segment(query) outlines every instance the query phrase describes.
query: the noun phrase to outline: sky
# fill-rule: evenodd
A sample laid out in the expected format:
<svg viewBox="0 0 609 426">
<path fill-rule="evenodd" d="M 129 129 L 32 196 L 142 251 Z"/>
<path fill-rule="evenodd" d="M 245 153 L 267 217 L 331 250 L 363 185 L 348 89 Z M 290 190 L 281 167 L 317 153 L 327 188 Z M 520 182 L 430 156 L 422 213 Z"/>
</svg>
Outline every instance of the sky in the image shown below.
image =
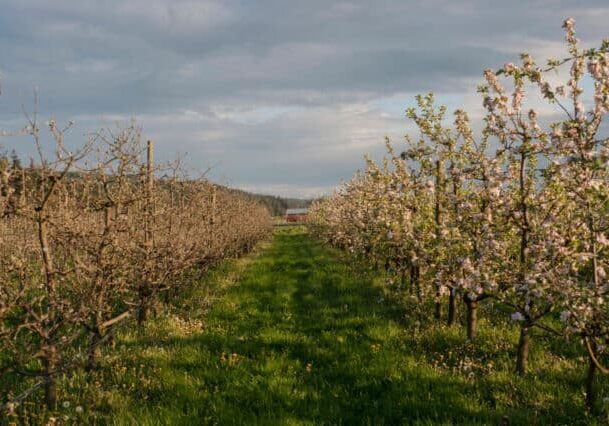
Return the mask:
<svg viewBox="0 0 609 426">
<path fill-rule="evenodd" d="M 362 166 L 364 153 L 378 159 L 384 150 L 384 136 L 388 136 L 399 146 L 404 135 L 415 132 L 403 113 L 417 94 L 431 91 L 451 109 L 480 110 L 480 97 L 475 93 L 485 68 L 497 68 L 508 62 L 517 62 L 519 52 L 528 51 L 541 60 L 564 54 L 562 22 L 568 16 L 576 19 L 579 38 L 593 46 L 609 36 L 609 2 L 605 0 L 379 0 L 371 1 L 289 0 L 0 0 L 0 132 L 24 127 L 23 108 L 31 109 L 34 89 L 40 94 L 40 115 L 76 123 L 68 135 L 73 144 L 86 139 L 88 133 L 104 127 L 113 128 L 134 118 L 142 125 L 144 137 L 155 141 L 157 160 L 170 160 L 180 155 L 191 172 L 210 170 L 209 177 L 223 184 L 267 194 L 297 197 L 315 197 L 328 193 Z M 3 138 L 0 145 L 25 157 L 32 154 L 32 142 L 26 138 Z"/>
</svg>

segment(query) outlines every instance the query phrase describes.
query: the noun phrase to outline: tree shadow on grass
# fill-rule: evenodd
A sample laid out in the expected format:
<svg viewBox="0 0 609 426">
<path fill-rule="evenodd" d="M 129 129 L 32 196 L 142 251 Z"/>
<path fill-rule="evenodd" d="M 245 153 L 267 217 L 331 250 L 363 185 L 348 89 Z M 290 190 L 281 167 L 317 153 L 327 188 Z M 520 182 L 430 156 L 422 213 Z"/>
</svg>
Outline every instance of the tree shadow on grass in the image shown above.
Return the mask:
<svg viewBox="0 0 609 426">
<path fill-rule="evenodd" d="M 389 323 L 396 310 L 376 302 L 379 295 L 369 279 L 354 277 L 327 252 L 302 235 L 277 236 L 276 242 L 259 265 L 254 265 L 226 298 L 239 301 L 234 309 L 217 309 L 209 321 L 221 321 L 231 324 L 227 333 L 206 332 L 194 339 L 203 357 L 212 358 L 187 361 L 174 360 L 171 364 L 172 369 L 199 373 L 204 383 L 200 411 L 222 424 L 265 423 L 283 424 L 293 422 L 324 424 L 387 424 L 461 421 L 476 422 L 498 420 L 496 416 L 481 415 L 478 408 L 470 406 L 462 395 L 471 385 L 457 378 L 434 376 L 430 370 L 416 370 L 416 361 L 395 350 L 399 345 L 396 326 Z M 218 358 L 218 352 L 235 353 L 241 360 L 233 364 Z"/>
<path fill-rule="evenodd" d="M 408 333 L 397 321 L 403 309 L 390 302 L 379 303 L 379 291 L 365 274 L 358 276 L 344 263 L 302 234 L 276 235 L 273 245 L 251 265 L 243 276 L 214 307 L 206 320 L 207 329 L 186 338 L 165 337 L 160 340 L 139 341 L 139 345 L 173 346 L 175 355 L 162 360 L 168 378 L 161 389 L 151 392 L 142 408 L 154 423 L 156 408 L 174 405 L 171 423 L 264 424 L 499 424 L 504 414 L 508 414 L 512 424 L 545 423 L 538 418 L 535 422 L 526 412 L 495 410 L 494 390 L 512 386 L 508 379 L 500 378 L 486 381 L 487 390 L 459 375 L 431 368 L 426 359 L 426 349 L 446 350 L 458 340 L 458 336 L 434 334 L 427 338 L 426 348 L 417 346 Z M 551 411 L 564 412 L 557 402 L 549 402 L 541 413 L 551 420 Z"/>
</svg>

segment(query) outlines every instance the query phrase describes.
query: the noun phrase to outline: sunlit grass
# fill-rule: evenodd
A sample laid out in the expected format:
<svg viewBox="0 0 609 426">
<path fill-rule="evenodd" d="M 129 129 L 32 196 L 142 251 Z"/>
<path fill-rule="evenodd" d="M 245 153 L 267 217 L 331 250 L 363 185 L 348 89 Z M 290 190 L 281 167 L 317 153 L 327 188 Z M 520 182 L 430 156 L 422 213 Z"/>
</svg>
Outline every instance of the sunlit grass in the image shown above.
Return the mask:
<svg viewBox="0 0 609 426">
<path fill-rule="evenodd" d="M 120 335 L 99 371 L 87 378 L 80 374 L 66 380 L 64 399 L 71 404 L 59 414 L 85 423 L 124 424 L 499 424 L 507 418 L 511 424 L 601 424 L 604 417 L 588 418 L 583 409 L 582 385 L 584 366 L 575 347 L 560 347 L 537 336 L 532 347 L 530 376 L 519 378 L 512 373 L 517 330 L 508 321 L 481 319 L 479 340 L 475 345 L 466 342 L 462 328 L 439 325 L 405 298 L 392 299 L 383 287 L 378 274 L 354 267 L 341 253 L 321 247 L 300 228 L 279 230 L 272 243 L 249 258 L 225 263 L 210 276 L 193 284 L 172 306 L 169 313 L 150 322 L 145 329 Z M 602 393 L 608 381 L 604 379 L 598 386 Z M 82 413 L 75 413 L 76 406 L 84 408 Z"/>
</svg>

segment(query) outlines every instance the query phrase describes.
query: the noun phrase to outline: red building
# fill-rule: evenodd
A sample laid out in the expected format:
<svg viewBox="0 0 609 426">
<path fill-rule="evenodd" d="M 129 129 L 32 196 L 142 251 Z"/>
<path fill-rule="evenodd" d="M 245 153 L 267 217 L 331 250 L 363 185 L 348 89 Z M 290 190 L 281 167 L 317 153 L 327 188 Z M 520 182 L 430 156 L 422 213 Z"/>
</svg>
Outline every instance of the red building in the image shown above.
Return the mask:
<svg viewBox="0 0 609 426">
<path fill-rule="evenodd" d="M 299 208 L 295 209 L 287 209 L 286 214 L 286 222 L 292 223 L 295 222 L 303 222 L 306 220 L 308 211 L 306 208 Z"/>
</svg>

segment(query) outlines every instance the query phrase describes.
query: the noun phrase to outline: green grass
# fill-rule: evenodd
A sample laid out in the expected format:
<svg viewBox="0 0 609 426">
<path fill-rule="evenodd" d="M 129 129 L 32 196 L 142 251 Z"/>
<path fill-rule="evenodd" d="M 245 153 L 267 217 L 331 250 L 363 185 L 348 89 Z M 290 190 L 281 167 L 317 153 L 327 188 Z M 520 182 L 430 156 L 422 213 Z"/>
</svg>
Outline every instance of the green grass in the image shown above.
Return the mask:
<svg viewBox="0 0 609 426">
<path fill-rule="evenodd" d="M 507 418 L 510 424 L 599 424 L 607 417 L 588 417 L 584 414 L 581 382 L 585 371 L 576 346 L 563 346 L 537 338 L 533 340 L 532 373 L 526 378 L 516 378 L 512 372 L 516 331 L 512 324 L 497 319 L 492 326 L 482 319 L 479 342 L 475 346 L 466 342 L 461 328 L 447 328 L 427 320 L 427 310 L 404 298 L 391 299 L 378 274 L 354 268 L 350 259 L 313 241 L 301 227 L 278 230 L 272 242 L 244 259 L 226 263 L 204 280 L 185 291 L 167 314 L 151 322 L 145 330 L 121 335 L 98 372 L 88 378 L 80 373 L 65 379 L 63 399 L 71 404 L 56 415 L 80 423 L 157 425 L 166 424 L 278 424 L 499 424 Z M 76 414 L 75 406 L 83 406 L 83 413 Z M 41 417 L 31 414 L 32 424 Z M 604 378 L 599 388 L 608 385 Z"/>
</svg>

